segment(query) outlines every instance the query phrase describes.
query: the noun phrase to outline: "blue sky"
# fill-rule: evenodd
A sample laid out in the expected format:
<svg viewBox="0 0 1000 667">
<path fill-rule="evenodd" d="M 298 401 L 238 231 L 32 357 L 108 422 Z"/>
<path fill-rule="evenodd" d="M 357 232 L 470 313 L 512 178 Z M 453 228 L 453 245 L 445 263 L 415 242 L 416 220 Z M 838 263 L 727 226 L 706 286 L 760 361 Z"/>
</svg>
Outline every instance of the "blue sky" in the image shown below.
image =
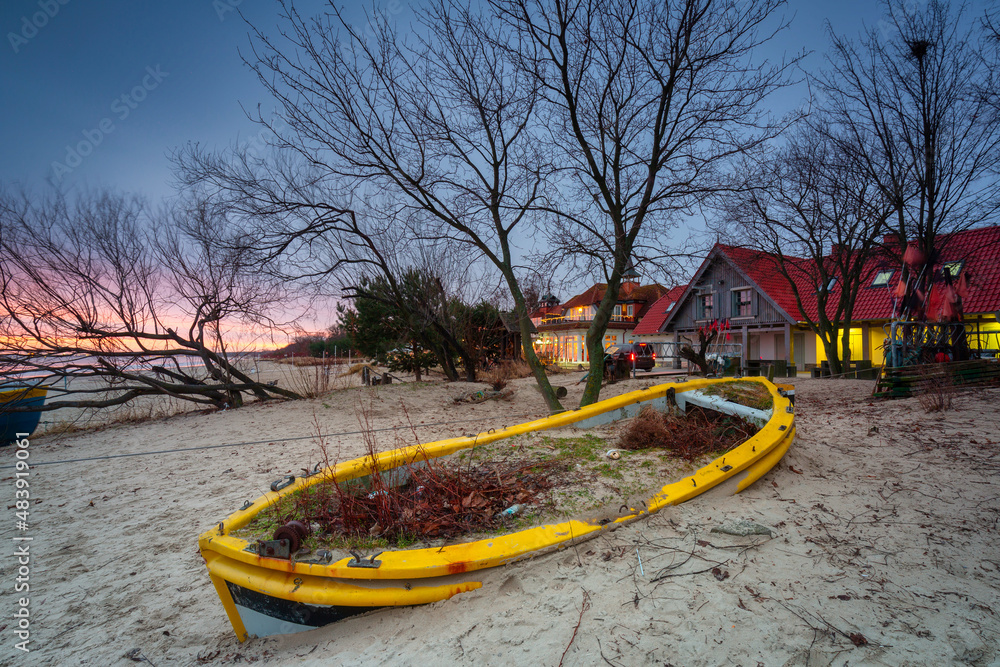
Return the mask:
<svg viewBox="0 0 1000 667">
<path fill-rule="evenodd" d="M 260 129 L 245 118 L 243 108 L 268 107 L 270 101 L 239 55 L 247 52 L 247 29 L 236 8 L 263 30 L 273 33 L 278 20 L 278 4 L 263 0 L 172 0 L 164 3 L 147 0 L 5 0 L 0 7 L 0 88 L 3 99 L 0 111 L 0 183 L 44 192 L 52 181 L 64 189 L 108 186 L 145 195 L 154 201 L 171 194 L 169 152 L 190 141 L 218 148 L 256 136 Z M 823 21 L 829 19 L 837 30 L 854 36 L 864 24 L 875 25 L 880 17 L 880 3 L 863 0 L 824 3 L 793 0 L 785 11 L 794 17 L 791 30 L 783 34 L 773 48 L 792 54 L 804 48 L 817 50 L 805 65 L 820 65 L 827 42 Z M 400 6 L 396 19 L 407 23 L 413 15 L 405 0 L 376 0 L 375 7 Z M 302 14 L 313 14 L 327 4 L 318 0 L 295 3 Z M 799 91 L 774 101 L 783 107 L 795 104 Z M 364 21 L 360 7 L 352 5 L 358 24 Z"/>
</svg>

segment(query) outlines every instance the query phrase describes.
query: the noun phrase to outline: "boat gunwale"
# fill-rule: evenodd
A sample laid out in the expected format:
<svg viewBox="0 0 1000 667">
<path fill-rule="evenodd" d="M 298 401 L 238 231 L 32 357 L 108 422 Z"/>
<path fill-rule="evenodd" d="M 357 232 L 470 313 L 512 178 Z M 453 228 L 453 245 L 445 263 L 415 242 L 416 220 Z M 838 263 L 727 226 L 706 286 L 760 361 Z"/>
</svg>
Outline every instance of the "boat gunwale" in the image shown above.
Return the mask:
<svg viewBox="0 0 1000 667">
<path fill-rule="evenodd" d="M 761 378 L 725 379 L 719 380 L 689 380 L 677 383 L 666 383 L 626 393 L 591 405 L 510 427 L 382 452 L 373 460 L 366 456 L 339 463 L 307 477 L 298 477 L 286 488 L 266 493 L 244 509 L 238 510 L 199 537 L 199 547 L 229 559 L 273 571 L 341 579 L 388 579 L 425 578 L 488 568 L 533 556 L 606 530 L 612 530 L 668 506 L 681 503 L 745 472 L 749 475 L 739 485 L 737 491 L 741 491 L 765 473 L 781 458 L 794 436 L 794 412 L 789 401 L 775 385 Z M 573 519 L 555 524 L 543 524 L 498 536 L 444 546 L 414 549 L 386 550 L 379 556 L 383 564 L 378 568 L 348 567 L 349 556 L 327 564 L 263 557 L 246 549 L 251 542 L 230 534 L 245 526 L 261 511 L 280 499 L 313 485 L 334 479 L 343 482 L 365 476 L 377 468 L 384 471 L 420 460 L 436 458 L 529 432 L 568 426 L 598 415 L 667 396 L 670 389 L 680 393 L 703 389 L 714 384 L 733 381 L 756 382 L 764 385 L 772 395 L 773 405 L 770 418 L 754 436 L 694 472 L 664 486 L 646 502 L 646 508 L 629 508 L 630 513 L 603 524 Z M 773 462 L 761 469 L 760 462 L 771 458 Z"/>
<path fill-rule="evenodd" d="M 26 386 L 20 386 L 4 387 L 0 386 L 0 403 L 5 403 L 23 400 L 30 400 L 47 397 L 48 387 Z"/>
</svg>

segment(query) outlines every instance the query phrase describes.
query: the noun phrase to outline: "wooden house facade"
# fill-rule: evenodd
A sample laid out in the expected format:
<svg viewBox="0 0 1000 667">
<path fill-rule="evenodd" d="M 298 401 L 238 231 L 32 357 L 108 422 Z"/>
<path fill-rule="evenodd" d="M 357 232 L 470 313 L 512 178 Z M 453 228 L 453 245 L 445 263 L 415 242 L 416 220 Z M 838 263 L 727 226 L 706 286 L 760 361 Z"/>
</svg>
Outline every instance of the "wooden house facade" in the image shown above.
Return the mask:
<svg viewBox="0 0 1000 667">
<path fill-rule="evenodd" d="M 795 362 L 796 343 L 803 361 L 809 354 L 809 339 L 812 338 L 812 356 L 815 356 L 815 336 L 807 336 L 794 317 L 785 310 L 760 284 L 744 271 L 730 255 L 732 248 L 717 244 L 699 268 L 685 291 L 659 328 L 661 332 L 670 333 L 675 342 L 696 342 L 698 329 L 718 320 L 728 323 L 729 328 L 719 343 L 740 343 L 744 365 L 751 360 Z"/>
<path fill-rule="evenodd" d="M 778 270 L 774 256 L 755 250 L 716 243 L 679 299 L 663 317 L 654 307 L 652 324 L 641 323 L 637 329 L 651 339 L 696 342 L 698 328 L 717 320 L 729 324 L 723 343 L 740 343 L 744 368 L 751 362 L 783 361 L 802 370 L 821 364 L 827 357 L 818 336 L 805 325 L 806 314 L 815 321 L 818 305 L 814 286 L 804 279 L 795 285 L 803 299 L 801 310 L 792 288 Z M 939 318 L 945 271 L 954 282 L 960 279 L 969 287 L 962 301 L 962 318 L 977 356 L 998 356 L 1000 347 L 1000 226 L 991 226 L 940 236 L 935 244 L 941 254 L 935 264 L 928 313 L 933 322 Z M 837 336 L 848 339 L 852 361 L 883 366 L 887 328 L 893 320 L 900 273 L 897 262 L 875 253 L 865 263 L 851 324 Z M 836 303 L 840 286 L 833 281 L 825 288 L 830 290 L 830 304 Z M 785 258 L 795 263 L 809 260 Z"/>
</svg>

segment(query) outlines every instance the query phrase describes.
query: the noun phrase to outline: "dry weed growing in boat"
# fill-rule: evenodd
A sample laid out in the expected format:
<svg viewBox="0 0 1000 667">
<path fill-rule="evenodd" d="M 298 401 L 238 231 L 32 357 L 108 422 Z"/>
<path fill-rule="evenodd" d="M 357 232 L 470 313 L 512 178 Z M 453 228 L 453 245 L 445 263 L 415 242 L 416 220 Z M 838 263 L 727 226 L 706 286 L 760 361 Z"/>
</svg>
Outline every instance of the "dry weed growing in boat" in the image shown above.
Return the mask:
<svg viewBox="0 0 1000 667">
<path fill-rule="evenodd" d="M 739 417 L 697 407 L 693 407 L 686 416 L 661 412 L 651 407 L 645 407 L 625 428 L 619 440 L 619 446 L 624 449 L 633 450 L 661 448 L 687 460 L 693 460 L 705 454 L 729 449 L 745 441 L 759 430 L 756 426 Z"/>
<path fill-rule="evenodd" d="M 322 458 L 329 471 L 325 480 L 293 496 L 293 501 L 272 506 L 265 523 L 283 525 L 292 519 L 318 525 L 320 536 L 350 543 L 368 543 L 376 539 L 398 547 L 420 539 L 457 537 L 501 527 L 505 519 L 503 511 L 515 505 L 531 503 L 554 485 L 554 475 L 567 469 L 568 461 L 514 460 L 510 457 L 497 461 L 469 461 L 465 464 L 433 460 L 423 454 L 418 443 L 411 463 L 389 470 L 380 470 L 375 464 L 381 451 L 372 423 L 370 406 L 361 405 L 358 409 L 358 418 L 365 449 L 364 462 L 371 472 L 355 480 L 338 481 L 333 477 L 329 445 L 319 437 Z M 407 446 L 398 435 L 393 448 Z M 409 419 L 403 406 L 404 417 Z"/>
<path fill-rule="evenodd" d="M 734 381 L 716 384 L 708 387 L 703 390 L 707 394 L 720 396 L 728 401 L 760 410 L 768 410 L 773 409 L 773 399 L 768 389 L 761 382 Z"/>
</svg>

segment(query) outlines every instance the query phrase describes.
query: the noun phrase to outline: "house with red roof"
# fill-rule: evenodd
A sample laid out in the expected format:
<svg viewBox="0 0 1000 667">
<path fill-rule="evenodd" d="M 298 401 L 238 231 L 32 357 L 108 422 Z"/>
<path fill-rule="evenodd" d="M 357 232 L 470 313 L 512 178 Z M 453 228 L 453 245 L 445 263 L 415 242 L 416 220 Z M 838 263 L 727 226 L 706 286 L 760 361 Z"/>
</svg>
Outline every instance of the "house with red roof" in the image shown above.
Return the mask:
<svg viewBox="0 0 1000 667">
<path fill-rule="evenodd" d="M 561 304 L 551 294 L 543 297 L 541 306 L 531 314 L 532 322 L 539 332 L 534 341 L 535 350 L 540 358 L 567 365 L 590 363 L 586 348 L 586 334 L 596 314 L 597 309 L 607 290 L 607 284 L 599 283 Z M 649 310 L 651 306 L 667 293 L 667 289 L 657 284 L 639 285 L 637 272 L 631 271 L 626 273 L 619 291 L 617 302 L 605 335 L 604 348 L 615 344 L 635 341 L 633 331 Z"/>
<path fill-rule="evenodd" d="M 658 307 L 649 308 L 653 317 L 635 328 L 645 335 L 658 335 L 677 342 L 697 340 L 697 329 L 717 319 L 729 323 L 728 342 L 741 343 L 744 363 L 754 360 L 784 360 L 801 370 L 825 361 L 823 346 L 805 324 L 806 315 L 815 320 L 818 307 L 814 287 L 804 279 L 797 286 L 803 302 L 801 309 L 786 278 L 776 269 L 776 257 L 761 251 L 716 243 L 679 299 L 661 319 Z M 1000 225 L 942 235 L 935 244 L 941 253 L 934 267 L 936 284 L 943 285 L 943 271 L 955 281 L 962 277 L 968 286 L 962 304 L 963 318 L 974 349 L 999 350 L 1000 342 Z M 853 360 L 868 360 L 878 367 L 884 363 L 883 345 L 888 324 L 893 320 L 901 265 L 882 254 L 875 254 L 867 261 L 851 325 L 841 336 L 848 335 Z M 928 316 L 934 320 L 942 302 L 936 287 L 929 300 Z M 833 281 L 825 287 L 831 291 L 830 308 L 835 307 L 840 286 Z M 786 258 L 786 262 L 809 262 L 802 259 Z"/>
<path fill-rule="evenodd" d="M 672 288 L 648 308 L 645 314 L 631 333 L 640 340 L 651 342 L 665 342 L 671 340 L 670 333 L 661 331 L 662 326 L 668 316 L 685 292 L 687 286 L 677 286 Z"/>
</svg>

